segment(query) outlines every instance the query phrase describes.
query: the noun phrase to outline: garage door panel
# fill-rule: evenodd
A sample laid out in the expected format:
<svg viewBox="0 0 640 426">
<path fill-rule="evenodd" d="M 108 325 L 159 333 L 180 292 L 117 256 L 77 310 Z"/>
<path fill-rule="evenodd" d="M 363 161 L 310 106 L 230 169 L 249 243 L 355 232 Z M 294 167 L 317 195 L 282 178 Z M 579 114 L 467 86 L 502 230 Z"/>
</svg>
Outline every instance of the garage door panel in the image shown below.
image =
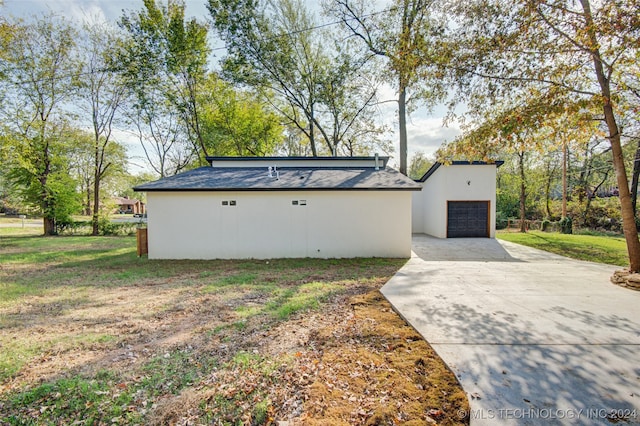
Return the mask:
<svg viewBox="0 0 640 426">
<path fill-rule="evenodd" d="M 489 201 L 448 201 L 447 206 L 448 215 L 447 216 L 447 238 L 476 237 L 489 237 Z"/>
</svg>

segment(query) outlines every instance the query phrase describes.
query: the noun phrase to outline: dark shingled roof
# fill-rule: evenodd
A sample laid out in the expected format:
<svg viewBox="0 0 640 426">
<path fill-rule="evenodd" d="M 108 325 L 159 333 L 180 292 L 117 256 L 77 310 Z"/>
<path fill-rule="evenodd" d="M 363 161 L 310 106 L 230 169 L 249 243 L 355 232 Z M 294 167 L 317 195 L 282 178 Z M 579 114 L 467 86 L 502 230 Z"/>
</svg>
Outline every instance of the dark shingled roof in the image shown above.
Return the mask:
<svg viewBox="0 0 640 426">
<path fill-rule="evenodd" d="M 161 191 L 279 191 L 314 190 L 420 190 L 421 186 L 397 171 L 390 168 L 356 167 L 284 167 L 278 168 L 278 179 L 275 172 L 271 178 L 266 167 L 222 167 L 218 168 L 207 166 L 138 186 L 133 189 L 140 192 Z"/>
</svg>

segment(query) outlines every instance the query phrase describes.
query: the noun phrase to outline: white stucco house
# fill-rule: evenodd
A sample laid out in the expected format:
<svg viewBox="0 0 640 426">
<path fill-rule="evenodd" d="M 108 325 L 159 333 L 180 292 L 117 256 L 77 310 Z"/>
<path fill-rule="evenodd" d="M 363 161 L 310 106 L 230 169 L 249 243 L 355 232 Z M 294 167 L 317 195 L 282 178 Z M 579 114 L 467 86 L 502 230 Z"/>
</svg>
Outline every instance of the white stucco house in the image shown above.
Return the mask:
<svg viewBox="0 0 640 426">
<path fill-rule="evenodd" d="M 133 188 L 147 193 L 148 229 L 148 254 L 151 259 L 275 258 L 310 257 L 330 258 L 353 257 L 409 257 L 411 252 L 411 193 L 422 189 L 419 184 L 387 166 L 388 157 L 323 158 L 275 157 L 246 158 L 210 157 L 210 165 Z"/>
<path fill-rule="evenodd" d="M 450 166 L 435 165 L 418 183 L 387 166 L 388 157 L 207 157 L 211 165 L 138 186 L 134 190 L 147 193 L 148 254 L 150 259 L 192 259 L 275 258 L 410 257 L 412 233 L 427 233 L 439 237 L 474 236 L 493 237 L 495 226 L 495 164 L 473 163 L 455 163 Z M 477 221 L 487 222 L 483 232 L 478 231 Z M 475 229 L 471 234 L 459 231 L 466 227 Z M 473 212 L 474 219 L 461 220 Z"/>
</svg>

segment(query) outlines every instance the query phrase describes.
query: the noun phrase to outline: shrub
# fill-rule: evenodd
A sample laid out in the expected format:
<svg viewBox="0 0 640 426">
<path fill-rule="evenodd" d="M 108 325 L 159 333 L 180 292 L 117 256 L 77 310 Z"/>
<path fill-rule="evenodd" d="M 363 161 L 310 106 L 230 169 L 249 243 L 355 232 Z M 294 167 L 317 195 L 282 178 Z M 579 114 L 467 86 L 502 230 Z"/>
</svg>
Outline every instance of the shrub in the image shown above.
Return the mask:
<svg viewBox="0 0 640 426">
<path fill-rule="evenodd" d="M 497 211 L 496 214 L 496 229 L 501 230 L 499 229 L 504 229 L 507 227 L 508 223 L 508 217 L 501 211 Z"/>
<path fill-rule="evenodd" d="M 559 222 L 561 228 L 561 232 L 564 234 L 572 234 L 573 223 L 571 218 L 569 217 L 563 217 Z"/>
<path fill-rule="evenodd" d="M 544 219 L 541 223 L 541 228 L 540 226 L 541 231 L 546 232 L 548 231 L 551 223 L 548 219 Z"/>
</svg>

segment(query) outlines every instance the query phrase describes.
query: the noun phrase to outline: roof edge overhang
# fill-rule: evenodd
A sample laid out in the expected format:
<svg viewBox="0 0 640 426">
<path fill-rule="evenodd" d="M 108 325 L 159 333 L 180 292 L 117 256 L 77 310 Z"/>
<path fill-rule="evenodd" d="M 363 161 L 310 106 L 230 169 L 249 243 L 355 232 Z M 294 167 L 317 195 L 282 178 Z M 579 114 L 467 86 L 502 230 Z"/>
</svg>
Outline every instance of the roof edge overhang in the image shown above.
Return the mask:
<svg viewBox="0 0 640 426">
<path fill-rule="evenodd" d="M 256 156 L 247 157 L 231 156 L 208 156 L 204 159 L 211 164 L 212 162 L 237 161 L 247 162 L 256 161 L 269 161 L 294 162 L 305 161 L 336 162 L 370 161 L 374 162 L 377 159 L 382 162 L 382 166 L 386 167 L 390 156 L 364 156 L 342 157 L 323 156 L 321 157 L 295 156 L 288 157 L 274 156 L 266 156 L 262 157 Z"/>
<path fill-rule="evenodd" d="M 136 192 L 296 192 L 309 192 L 352 191 L 380 191 L 387 192 L 398 191 L 402 192 L 407 191 L 420 191 L 422 187 L 402 188 L 218 188 L 214 189 L 206 188 L 195 188 L 191 189 L 175 188 L 151 189 L 146 189 L 139 187 L 135 187 L 132 189 Z"/>
<path fill-rule="evenodd" d="M 457 160 L 447 164 L 441 162 L 437 162 L 419 179 L 414 181 L 419 182 L 425 182 L 430 176 L 434 174 L 439 167 L 443 165 L 496 165 L 496 168 L 500 167 L 505 162 L 502 160 L 497 160 L 492 162 L 482 161 L 471 161 Z"/>
</svg>

